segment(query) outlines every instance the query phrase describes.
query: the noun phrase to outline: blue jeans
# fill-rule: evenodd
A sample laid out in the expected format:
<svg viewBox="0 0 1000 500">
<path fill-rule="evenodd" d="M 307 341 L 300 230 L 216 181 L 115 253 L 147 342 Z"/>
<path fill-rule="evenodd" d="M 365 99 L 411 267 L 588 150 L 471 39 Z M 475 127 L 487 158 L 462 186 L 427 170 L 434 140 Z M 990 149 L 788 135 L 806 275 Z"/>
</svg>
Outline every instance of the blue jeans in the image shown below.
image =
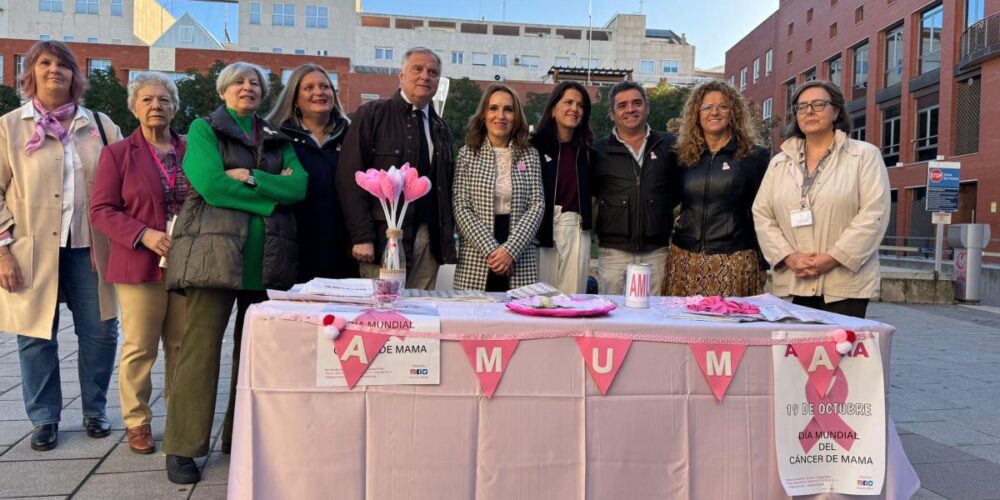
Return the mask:
<svg viewBox="0 0 1000 500">
<path fill-rule="evenodd" d="M 72 314 L 79 347 L 77 362 L 80 382 L 83 414 L 86 418 L 105 415 L 108 388 L 113 369 L 117 346 L 118 322 L 116 318 L 101 322 L 98 292 L 98 276 L 92 267 L 89 248 L 75 249 L 61 248 L 59 256 L 58 290 Z M 26 412 L 34 426 L 59 422 L 63 404 L 60 380 L 57 333 L 59 321 L 58 305 L 54 314 L 51 340 L 22 336 L 18 336 L 18 350 L 22 379 L 22 391 Z"/>
</svg>

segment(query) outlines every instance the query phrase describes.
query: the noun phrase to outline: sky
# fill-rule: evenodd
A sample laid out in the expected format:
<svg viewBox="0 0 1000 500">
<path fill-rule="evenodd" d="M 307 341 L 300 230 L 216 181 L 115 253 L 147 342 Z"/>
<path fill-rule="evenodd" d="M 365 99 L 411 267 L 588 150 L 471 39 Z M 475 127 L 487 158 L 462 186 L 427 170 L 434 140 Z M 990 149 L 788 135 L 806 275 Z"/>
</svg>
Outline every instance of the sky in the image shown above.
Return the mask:
<svg viewBox="0 0 1000 500">
<path fill-rule="evenodd" d="M 593 27 L 601 27 L 617 13 L 644 13 L 647 17 L 647 29 L 669 29 L 679 34 L 686 34 L 688 41 L 696 46 L 696 67 L 707 69 L 724 64 L 726 50 L 748 33 L 777 9 L 779 0 L 704 0 L 698 4 L 691 0 L 592 0 Z M 588 0 L 361 0 L 364 12 L 397 14 L 466 19 L 485 19 L 495 21 L 588 26 Z M 231 40 L 237 42 L 238 10 L 235 4 L 181 0 L 158 0 L 177 17 L 189 11 L 221 40 L 227 12 Z M 331 28 L 336 26 L 335 20 L 330 19 Z M 265 15 L 270 10 L 265 6 Z"/>
</svg>

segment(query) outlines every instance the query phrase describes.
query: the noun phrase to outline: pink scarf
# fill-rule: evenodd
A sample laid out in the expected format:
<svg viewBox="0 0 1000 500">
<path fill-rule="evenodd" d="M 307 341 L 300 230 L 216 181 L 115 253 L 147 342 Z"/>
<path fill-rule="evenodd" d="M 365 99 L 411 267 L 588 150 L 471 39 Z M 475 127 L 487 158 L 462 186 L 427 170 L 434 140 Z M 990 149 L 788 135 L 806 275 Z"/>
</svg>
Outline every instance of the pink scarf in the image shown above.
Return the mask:
<svg viewBox="0 0 1000 500">
<path fill-rule="evenodd" d="M 32 101 L 35 111 L 41 114 L 41 118 L 35 124 L 35 130 L 24 148 L 25 154 L 29 156 L 42 146 L 47 131 L 52 133 L 64 145 L 69 141 L 69 132 L 63 128 L 60 122 L 73 117 L 76 110 L 76 103 L 68 103 L 63 105 L 52 111 L 47 110 L 36 97 Z"/>
</svg>

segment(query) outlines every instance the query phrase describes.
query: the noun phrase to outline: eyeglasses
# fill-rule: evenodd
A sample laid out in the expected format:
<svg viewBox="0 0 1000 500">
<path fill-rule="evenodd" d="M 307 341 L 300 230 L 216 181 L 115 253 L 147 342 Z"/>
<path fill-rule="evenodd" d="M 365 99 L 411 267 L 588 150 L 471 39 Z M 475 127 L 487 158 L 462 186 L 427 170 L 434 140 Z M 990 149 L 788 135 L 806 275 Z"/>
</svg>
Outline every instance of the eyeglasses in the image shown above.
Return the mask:
<svg viewBox="0 0 1000 500">
<path fill-rule="evenodd" d="M 816 113 L 822 112 L 831 102 L 827 100 L 816 100 L 809 102 L 804 102 L 798 103 L 792 106 L 793 111 L 799 114 L 806 114 L 810 110 Z"/>
<path fill-rule="evenodd" d="M 699 109 L 701 113 L 709 113 L 715 110 L 721 113 L 729 113 L 732 109 L 731 105 L 727 103 L 721 103 L 719 104 L 706 104 L 702 105 Z"/>
</svg>

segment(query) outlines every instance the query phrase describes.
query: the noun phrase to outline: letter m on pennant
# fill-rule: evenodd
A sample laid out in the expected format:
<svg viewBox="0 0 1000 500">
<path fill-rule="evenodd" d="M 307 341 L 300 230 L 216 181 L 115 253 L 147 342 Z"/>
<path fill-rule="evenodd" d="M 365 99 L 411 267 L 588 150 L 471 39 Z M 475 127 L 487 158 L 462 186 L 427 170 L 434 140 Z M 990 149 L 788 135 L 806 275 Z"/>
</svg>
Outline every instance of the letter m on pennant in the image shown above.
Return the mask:
<svg viewBox="0 0 1000 500">
<path fill-rule="evenodd" d="M 746 349 L 746 345 L 694 344 L 689 344 L 691 352 L 717 400 L 722 401 Z"/>
<path fill-rule="evenodd" d="M 492 397 L 517 347 L 519 340 L 461 340 L 460 343 L 488 399 Z"/>
</svg>

